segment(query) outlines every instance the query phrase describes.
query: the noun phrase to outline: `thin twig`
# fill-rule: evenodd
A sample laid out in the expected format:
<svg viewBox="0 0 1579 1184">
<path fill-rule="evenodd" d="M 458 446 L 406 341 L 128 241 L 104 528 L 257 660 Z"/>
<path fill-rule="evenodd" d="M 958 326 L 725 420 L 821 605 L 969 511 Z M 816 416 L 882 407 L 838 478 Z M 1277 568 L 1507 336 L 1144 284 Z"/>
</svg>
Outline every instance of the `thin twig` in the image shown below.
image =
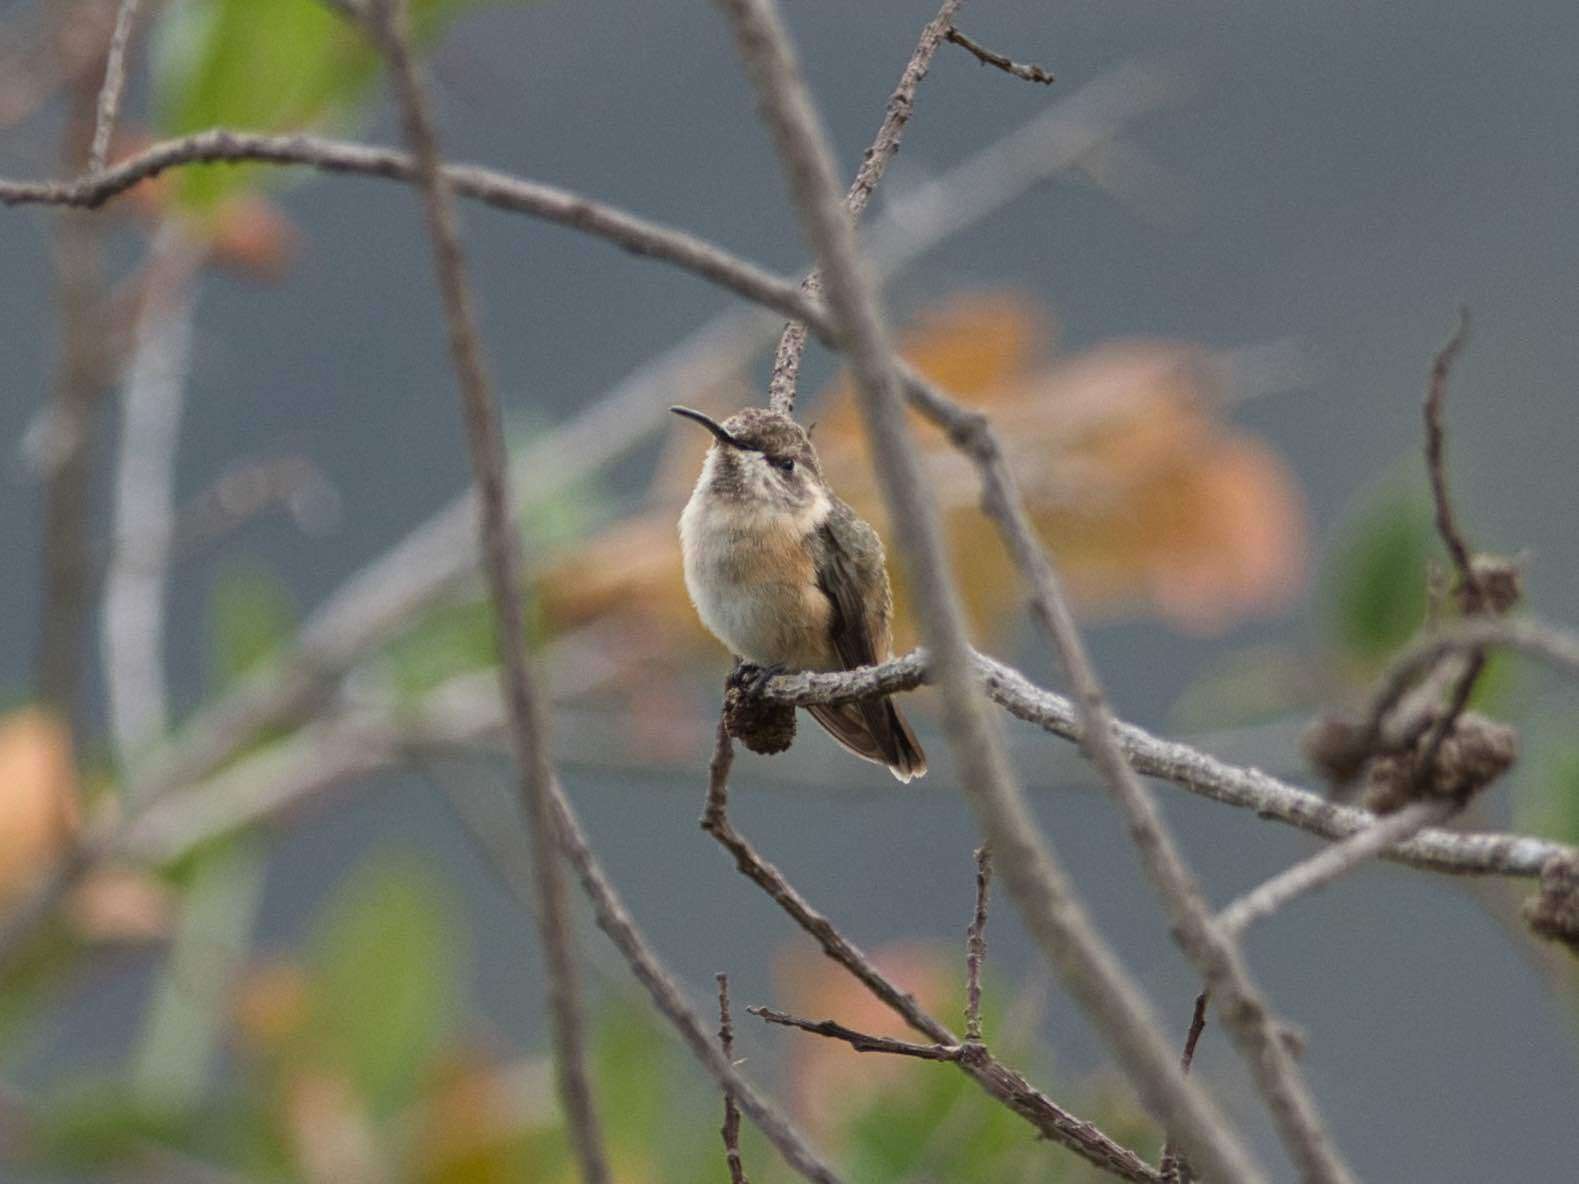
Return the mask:
<svg viewBox="0 0 1579 1184">
<path fill-rule="evenodd" d="M 740 1112 L 732 1094 L 724 1090 L 724 1117 L 721 1132 L 731 1184 L 749 1184 L 742 1162 L 739 1143 Z M 715 975 L 717 984 L 720 1016 L 719 1043 L 724 1058 L 734 1065 L 734 1032 L 730 1009 L 728 976 L 721 972 Z"/>
<path fill-rule="evenodd" d="M 411 53 L 406 0 L 376 0 L 377 33 L 390 66 L 407 141 L 413 152 L 462 401 L 480 512 L 480 543 L 496 622 L 502 682 L 532 846 L 539 934 L 545 953 L 559 1092 L 585 1184 L 607 1184 L 611 1177 L 587 1071 L 586 1037 L 568 902 L 549 802 L 553 778 L 544 713 L 528 664 L 518 537 L 512 518 L 505 447 L 494 396 L 484 366 L 465 270 L 453 197 L 442 169 L 424 81 Z"/>
<path fill-rule="evenodd" d="M 926 25 L 890 99 L 883 120 L 843 201 L 852 221 L 859 218 L 892 158 L 896 155 L 914 108 L 915 95 L 963 0 L 945 0 L 935 17 Z M 777 349 L 769 385 L 769 407 L 785 415 L 793 415 L 800 366 L 807 340 L 807 329 L 803 322 L 793 321 L 785 326 Z M 802 281 L 802 290 L 812 299 L 821 295 L 821 275 L 814 269 Z"/>
<path fill-rule="evenodd" d="M 968 51 L 983 65 L 990 65 L 1014 77 L 1031 82 L 1049 85 L 1055 82 L 1054 76 L 1035 64 L 1020 64 L 979 44 L 956 28 L 950 27 L 945 36 L 948 41 Z"/>
<path fill-rule="evenodd" d="M 1190 1073 L 1197 1044 L 1206 1026 L 1206 1012 L 1209 999 L 1209 992 L 1203 991 L 1196 995 L 1191 1019 L 1180 1060 L 1181 1071 L 1186 1074 Z M 1171 1139 L 1165 1143 L 1160 1163 L 1160 1172 L 1164 1184 L 1189 1184 L 1192 1174 L 1188 1164 L 1174 1146 Z"/>
<path fill-rule="evenodd" d="M 966 1021 L 965 1040 L 978 1043 L 983 1039 L 981 1013 L 982 996 L 981 975 L 987 951 L 987 944 L 985 935 L 991 874 L 991 854 L 989 846 L 983 845 L 975 851 L 976 873 L 976 892 L 973 916 L 966 932 Z"/>
<path fill-rule="evenodd" d="M 960 1045 L 953 1031 L 922 1008 L 914 996 L 887 978 L 829 919 L 817 911 L 733 826 L 728 813 L 728 776 L 733 760 L 733 744 L 720 718 L 710 767 L 708 793 L 701 826 L 734 856 L 738 869 L 766 892 L 793 921 L 817 942 L 828 957 L 846 969 L 875 996 L 918 1032 L 940 1045 Z M 1134 1152 L 1111 1139 L 1092 1123 L 1074 1116 L 1037 1090 L 1019 1073 L 998 1061 L 984 1045 L 973 1044 L 957 1063 L 982 1089 L 1035 1127 L 1042 1136 L 1065 1147 L 1105 1171 L 1136 1184 L 1156 1184 L 1156 1172 Z"/>
<path fill-rule="evenodd" d="M 1408 839 L 1424 828 L 1443 821 L 1457 810 L 1457 804 L 1449 800 L 1429 799 L 1413 802 L 1400 810 L 1380 818 L 1369 827 L 1278 873 L 1229 904 L 1217 915 L 1217 926 L 1229 937 L 1238 937 L 1251 924 L 1273 913 L 1299 896 L 1325 886 L 1391 847 Z"/>
<path fill-rule="evenodd" d="M 747 1011 L 769 1023 L 797 1028 L 804 1031 L 842 1041 L 858 1052 L 876 1052 L 937 1061 L 959 1061 L 964 1048 L 956 1044 L 919 1044 L 884 1036 L 865 1033 L 847 1027 L 832 1020 L 813 1021 L 765 1007 L 751 1006 Z"/>
<path fill-rule="evenodd" d="M 1266 1178 L 1215 1106 L 1180 1073 L 1148 1003 L 1094 928 L 1034 822 L 973 679 L 963 617 L 930 497 L 900 404 L 900 372 L 858 256 L 852 225 L 840 199 L 827 137 L 814 110 L 775 5 L 768 0 L 720 0 L 734 27 L 739 51 L 756 88 L 763 117 L 772 132 L 793 198 L 820 265 L 830 308 L 845 343 L 884 498 L 942 694 L 946 727 L 959 772 L 1014 898 L 1033 933 L 1113 1047 L 1148 1108 L 1163 1122 L 1178 1125 L 1190 1149 L 1225 1182 Z"/>
<path fill-rule="evenodd" d="M 1492 606 L 1454 512 L 1447 484 L 1444 412 L 1447 384 L 1452 367 L 1468 339 L 1469 319 L 1468 308 L 1461 308 L 1456 331 L 1434 358 L 1423 413 L 1425 425 L 1425 459 L 1433 497 L 1437 530 L 1458 572 L 1460 605 L 1467 617 L 1486 613 Z M 1446 708 L 1428 732 L 1412 777 L 1412 788 L 1415 793 L 1424 792 L 1432 782 L 1441 749 L 1467 704 L 1487 661 L 1484 649 L 1471 650 L 1454 679 Z"/>
<path fill-rule="evenodd" d="M 97 103 L 95 128 L 88 163 L 89 174 L 100 173 L 105 166 L 115 127 L 125 80 L 127 50 L 141 0 L 121 0 L 106 57 L 104 78 Z"/>
<path fill-rule="evenodd" d="M 1427 396 L 1423 405 L 1426 465 L 1431 487 L 1437 529 L 1457 571 L 1466 610 L 1472 613 L 1479 609 L 1480 585 L 1473 564 L 1472 555 L 1455 518 L 1447 486 L 1443 413 L 1448 379 L 1455 361 L 1467 342 L 1469 327 L 1468 308 L 1460 308 L 1458 328 L 1433 358 Z"/>
<path fill-rule="evenodd" d="M 839 1184 L 840 1177 L 813 1152 L 798 1131 L 731 1064 L 708 1033 L 699 1015 L 685 1002 L 682 991 L 649 946 L 591 850 L 585 832 L 556 782 L 552 799 L 560 843 L 591 904 L 599 928 L 609 937 L 661 1014 L 673 1024 L 699 1063 L 765 1134 L 792 1168 L 818 1184 Z"/>
</svg>

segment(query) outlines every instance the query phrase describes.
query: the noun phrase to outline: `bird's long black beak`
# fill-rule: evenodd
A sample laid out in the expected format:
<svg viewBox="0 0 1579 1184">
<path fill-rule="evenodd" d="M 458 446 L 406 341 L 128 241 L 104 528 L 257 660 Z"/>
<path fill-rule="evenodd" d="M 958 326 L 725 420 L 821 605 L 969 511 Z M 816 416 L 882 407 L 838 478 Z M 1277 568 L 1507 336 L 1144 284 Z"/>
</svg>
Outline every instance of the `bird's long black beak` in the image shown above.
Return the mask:
<svg viewBox="0 0 1579 1184">
<path fill-rule="evenodd" d="M 747 448 L 742 442 L 733 436 L 721 425 L 704 413 L 687 407 L 675 405 L 668 409 L 673 413 L 696 422 L 708 430 L 720 442 L 732 448 L 741 449 Z"/>
</svg>

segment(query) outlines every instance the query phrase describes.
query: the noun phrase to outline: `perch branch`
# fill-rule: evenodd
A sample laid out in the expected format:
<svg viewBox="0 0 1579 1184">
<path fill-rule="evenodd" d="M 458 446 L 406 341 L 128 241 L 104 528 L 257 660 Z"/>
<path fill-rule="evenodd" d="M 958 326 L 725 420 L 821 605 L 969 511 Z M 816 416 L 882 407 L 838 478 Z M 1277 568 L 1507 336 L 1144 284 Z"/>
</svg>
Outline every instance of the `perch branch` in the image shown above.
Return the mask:
<svg viewBox="0 0 1579 1184">
<path fill-rule="evenodd" d="M 963 0 L 945 0 L 935 17 L 926 25 L 887 105 L 885 116 L 843 201 L 851 219 L 859 218 L 892 158 L 896 155 L 914 107 L 915 95 Z M 785 326 L 777 349 L 769 385 L 769 407 L 785 415 L 793 415 L 800 366 L 807 340 L 807 329 L 803 322 L 793 321 Z M 815 300 L 821 293 L 821 275 L 815 269 L 802 280 L 802 291 Z"/>
<path fill-rule="evenodd" d="M 466 272 L 453 196 L 443 172 L 425 84 L 410 48 L 407 0 L 374 0 L 375 32 L 388 60 L 406 138 L 412 149 L 462 403 L 478 496 L 480 545 L 497 627 L 501 680 L 531 843 L 539 935 L 544 950 L 559 1092 L 583 1180 L 588 1184 L 607 1184 L 611 1177 L 588 1074 L 582 1002 L 566 888 L 551 813 L 552 773 L 544 711 L 528 664 L 518 537 L 512 518 L 507 456 L 496 403 L 484 364 Z"/>
<path fill-rule="evenodd" d="M 1012 76 L 1026 81 L 1048 85 L 1056 81 L 1052 74 L 1033 64 L 1020 64 L 979 44 L 956 28 L 950 27 L 945 34 L 947 40 L 971 53 L 981 64 L 992 66 Z"/>
<path fill-rule="evenodd" d="M 768 0 L 720 0 L 734 27 L 738 49 L 757 91 L 762 115 L 774 138 L 791 193 L 823 274 L 827 300 L 856 380 L 858 400 L 882 490 L 942 692 L 945 722 L 962 781 L 1027 924 L 1113 1047 L 1149 1109 L 1163 1121 L 1178 1126 L 1189 1149 L 1225 1181 L 1265 1179 L 1213 1104 L 1180 1073 L 1147 1002 L 1094 928 L 1034 822 L 972 677 L 962 611 L 949 573 L 947 557 L 900 401 L 900 372 L 856 248 L 853 226 L 840 200 L 826 134 L 813 107 L 775 5 Z"/>
</svg>

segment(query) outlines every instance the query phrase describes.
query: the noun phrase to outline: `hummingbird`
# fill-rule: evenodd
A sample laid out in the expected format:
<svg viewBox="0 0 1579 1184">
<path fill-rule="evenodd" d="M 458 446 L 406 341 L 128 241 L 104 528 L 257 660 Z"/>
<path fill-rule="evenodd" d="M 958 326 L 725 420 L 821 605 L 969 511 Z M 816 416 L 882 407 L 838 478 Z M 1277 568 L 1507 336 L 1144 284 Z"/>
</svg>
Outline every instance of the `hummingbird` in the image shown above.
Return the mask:
<svg viewBox="0 0 1579 1184">
<path fill-rule="evenodd" d="M 743 409 L 721 423 L 696 410 L 676 405 L 669 410 L 704 427 L 713 437 L 698 481 L 679 521 L 685 582 L 702 623 L 761 678 L 788 671 L 837 671 L 875 664 L 891 657 L 892 594 L 879 534 L 829 489 L 808 432 L 786 415 L 759 408 Z M 858 757 L 886 766 L 902 783 L 927 772 L 923 750 L 898 708 L 887 696 L 834 706 L 810 705 L 806 710 L 840 744 Z"/>
</svg>

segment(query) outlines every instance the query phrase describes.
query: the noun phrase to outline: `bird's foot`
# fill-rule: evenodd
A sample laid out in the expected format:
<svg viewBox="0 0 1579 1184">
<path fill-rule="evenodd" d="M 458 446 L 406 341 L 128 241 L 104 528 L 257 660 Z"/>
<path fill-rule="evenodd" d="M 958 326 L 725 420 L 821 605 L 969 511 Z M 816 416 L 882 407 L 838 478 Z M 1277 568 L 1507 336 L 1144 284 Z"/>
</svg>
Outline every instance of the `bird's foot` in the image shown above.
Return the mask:
<svg viewBox="0 0 1579 1184">
<path fill-rule="evenodd" d="M 776 663 L 765 665 L 749 662 L 737 658 L 736 664 L 726 682 L 726 686 L 735 687 L 751 697 L 760 697 L 768 681 L 780 674 L 785 673 L 788 668 L 786 663 Z"/>
</svg>

